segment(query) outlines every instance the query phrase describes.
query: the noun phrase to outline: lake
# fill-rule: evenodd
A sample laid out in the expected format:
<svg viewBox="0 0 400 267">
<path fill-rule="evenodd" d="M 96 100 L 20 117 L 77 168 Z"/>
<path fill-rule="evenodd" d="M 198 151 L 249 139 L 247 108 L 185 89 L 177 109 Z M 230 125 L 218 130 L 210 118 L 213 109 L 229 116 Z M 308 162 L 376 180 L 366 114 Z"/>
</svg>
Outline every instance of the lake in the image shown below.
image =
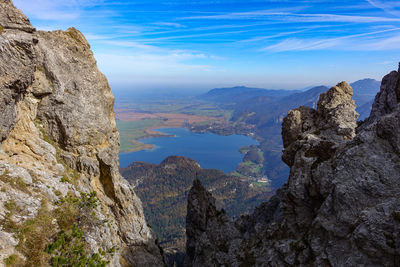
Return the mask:
<svg viewBox="0 0 400 267">
<path fill-rule="evenodd" d="M 257 141 L 247 136 L 241 135 L 236 135 L 222 136 L 211 133 L 194 133 L 185 128 L 165 128 L 156 130 L 169 135 L 175 135 L 175 137 L 165 137 L 147 138 L 139 140 L 140 142 L 155 145 L 155 148 L 151 150 L 145 150 L 128 153 L 120 153 L 120 167 L 126 167 L 133 162 L 139 161 L 158 164 L 167 157 L 173 155 L 190 157 L 195 160 L 204 168 L 218 169 L 227 173 L 235 170 L 238 165 L 245 156 L 238 151 L 242 146 L 258 145 Z"/>
</svg>

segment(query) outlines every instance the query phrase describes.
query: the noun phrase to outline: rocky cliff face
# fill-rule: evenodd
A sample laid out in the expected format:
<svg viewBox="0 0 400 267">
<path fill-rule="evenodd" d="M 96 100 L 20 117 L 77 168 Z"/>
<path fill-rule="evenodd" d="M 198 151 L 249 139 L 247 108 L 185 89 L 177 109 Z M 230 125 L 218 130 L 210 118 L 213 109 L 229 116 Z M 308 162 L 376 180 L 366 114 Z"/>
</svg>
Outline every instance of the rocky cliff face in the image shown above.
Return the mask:
<svg viewBox="0 0 400 267">
<path fill-rule="evenodd" d="M 358 128 L 356 122 L 358 115 L 355 111 L 355 103 L 351 100 L 352 88 L 343 82 L 321 95 L 316 110 L 308 107 L 300 107 L 289 112 L 282 125 L 282 135 L 284 143 L 283 161 L 291 168 L 288 181 L 270 201 L 259 206 L 253 214 L 231 221 L 215 208 L 214 199 L 201 185 L 198 181 L 194 183 L 188 198 L 187 233 L 187 250 L 186 265 L 191 266 L 335 266 L 400 266 L 400 134 L 398 130 L 400 126 L 400 70 L 392 72 L 383 79 L 380 93 L 376 96 L 370 118 Z"/>
<path fill-rule="evenodd" d="M 105 76 L 99 72 L 88 42 L 78 30 L 71 28 L 66 31 L 42 32 L 34 29 L 27 18 L 8 0 L 0 0 L 0 192 L 0 266 L 6 263 L 17 266 L 45 265 L 52 261 L 72 260 L 62 253 L 72 244 L 81 246 L 80 259 L 95 262 L 109 261 L 111 266 L 159 266 L 163 264 L 159 249 L 143 215 L 142 204 L 129 185 L 120 175 L 118 169 L 119 135 L 116 128 L 113 109 L 114 98 Z"/>
</svg>

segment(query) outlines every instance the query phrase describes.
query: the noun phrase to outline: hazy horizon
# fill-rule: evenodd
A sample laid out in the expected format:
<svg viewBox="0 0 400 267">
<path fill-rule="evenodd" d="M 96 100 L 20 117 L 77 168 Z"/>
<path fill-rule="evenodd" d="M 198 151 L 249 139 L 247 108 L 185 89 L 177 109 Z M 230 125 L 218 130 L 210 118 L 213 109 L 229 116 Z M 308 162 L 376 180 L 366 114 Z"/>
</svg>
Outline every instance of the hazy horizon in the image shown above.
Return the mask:
<svg viewBox="0 0 400 267">
<path fill-rule="evenodd" d="M 337 84 L 327 84 L 311 85 L 303 87 L 293 88 L 283 88 L 261 87 L 256 87 L 244 85 L 233 85 L 209 87 L 183 87 L 182 88 L 171 86 L 173 85 L 167 86 L 138 88 L 134 87 L 134 88 L 121 86 L 117 86 L 112 84 L 111 85 L 117 100 L 117 98 L 129 98 L 130 96 L 137 97 L 143 97 L 144 99 L 148 97 L 153 97 L 155 94 L 161 96 L 174 96 L 178 97 L 193 96 L 197 96 L 208 92 L 213 89 L 225 88 L 242 87 L 255 88 L 271 90 L 291 90 L 304 91 L 320 86 L 324 86 L 329 88 Z M 357 81 L 346 81 L 350 84 Z M 369 78 L 363 78 L 366 79 L 371 79 Z"/>
<path fill-rule="evenodd" d="M 204 0 L 161 1 L 129 0 L 124 1 L 90 0 L 63 1 L 59 0 L 14 0 L 15 5 L 25 13 L 39 30 L 67 29 L 74 26 L 85 35 L 92 47 L 100 69 L 107 76 L 114 91 L 171 90 L 205 91 L 218 87 L 245 86 L 272 89 L 295 89 L 326 84 L 333 85 L 341 81 L 353 82 L 365 78 L 380 80 L 388 72 L 397 68 L 397 63 L 400 57 L 400 3 L 396 1 L 326 1 L 314 0 L 294 1 L 222 0 L 218 1 Z"/>
</svg>

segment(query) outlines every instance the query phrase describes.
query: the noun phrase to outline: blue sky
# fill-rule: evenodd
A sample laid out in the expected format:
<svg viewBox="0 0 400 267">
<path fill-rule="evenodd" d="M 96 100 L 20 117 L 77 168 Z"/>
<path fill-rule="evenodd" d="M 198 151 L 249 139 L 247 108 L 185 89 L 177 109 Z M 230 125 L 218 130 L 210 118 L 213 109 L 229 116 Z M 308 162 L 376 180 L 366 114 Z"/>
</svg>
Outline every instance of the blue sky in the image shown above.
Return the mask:
<svg viewBox="0 0 400 267">
<path fill-rule="evenodd" d="M 350 82 L 368 77 L 380 80 L 382 76 L 397 67 L 397 63 L 400 59 L 400 1 L 366 0 L 362 1 L 278 0 L 249 0 L 245 1 L 231 0 L 128 0 L 124 1 L 96 0 L 14 0 L 14 4 L 27 14 L 33 25 L 42 30 L 66 29 L 72 25 L 84 33 L 91 45 L 101 70 L 106 74 L 114 90 L 181 89 L 189 90 L 208 89 L 213 87 L 243 85 L 270 88 L 298 89 L 306 86 L 323 84 L 332 85 L 343 80 Z"/>
</svg>

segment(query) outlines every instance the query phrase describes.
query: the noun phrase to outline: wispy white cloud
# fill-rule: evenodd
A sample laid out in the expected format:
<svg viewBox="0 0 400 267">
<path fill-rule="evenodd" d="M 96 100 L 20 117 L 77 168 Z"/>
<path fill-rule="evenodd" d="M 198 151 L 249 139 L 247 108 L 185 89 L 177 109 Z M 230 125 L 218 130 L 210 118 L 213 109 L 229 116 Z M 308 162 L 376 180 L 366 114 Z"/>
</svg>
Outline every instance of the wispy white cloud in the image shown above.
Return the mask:
<svg viewBox="0 0 400 267">
<path fill-rule="evenodd" d="M 400 7 L 400 2 L 396 0 L 397 1 L 386 1 L 384 2 L 376 0 L 366 0 L 369 4 L 375 7 L 383 10 L 388 13 L 396 16 L 400 16 L 400 11 L 395 9 Z"/>
<path fill-rule="evenodd" d="M 109 40 L 108 40 L 104 40 L 103 43 L 106 44 L 113 46 L 123 47 L 127 47 L 140 49 L 145 50 L 160 50 L 158 47 L 150 45 L 144 44 L 138 42 L 130 41 Z"/>
<path fill-rule="evenodd" d="M 220 32 L 210 33 L 210 31 L 223 30 L 228 29 L 232 29 L 249 28 L 268 25 L 272 24 L 274 23 L 268 22 L 263 22 L 259 23 L 237 24 L 230 24 L 218 25 L 198 27 L 190 28 L 185 26 L 181 28 L 174 30 L 158 31 L 154 31 L 154 29 L 149 28 L 145 29 L 141 32 L 139 33 L 143 36 L 162 35 L 167 35 L 179 33 L 194 32 L 205 32 L 203 36 L 218 35 L 222 35 L 226 34 L 230 32 Z M 175 39 L 176 37 L 180 35 L 176 35 L 170 39 Z M 231 33 L 239 33 L 236 31 L 231 31 Z M 189 37 L 193 37 L 190 34 Z M 202 33 L 197 33 L 200 34 Z"/>
<path fill-rule="evenodd" d="M 275 20 L 283 22 L 340 22 L 363 23 L 386 22 L 400 22 L 400 19 L 396 18 L 373 16 L 346 15 L 332 14 L 306 14 L 287 12 L 281 11 L 281 12 L 269 10 L 261 10 L 257 11 L 228 13 L 219 15 L 194 16 L 181 18 L 182 19 L 193 20 L 204 19 L 222 20 L 232 20 L 255 19 L 262 19 Z"/>
<path fill-rule="evenodd" d="M 393 28 L 400 27 L 400 16 L 396 16 L 400 5 L 400 1 L 376 0 L 342 1 L 304 0 L 295 1 L 287 0 L 254 0 L 258 4 L 241 0 L 187 0 L 183 1 L 145 0 L 13 0 L 17 6 L 22 9 L 39 29 L 49 30 L 74 26 L 81 30 L 90 41 L 100 67 L 113 80 L 133 80 L 131 85 L 142 78 L 143 83 L 152 83 L 157 79 L 166 81 L 186 79 L 189 84 L 207 81 L 217 76 L 220 81 L 230 80 L 234 83 L 245 80 L 272 81 L 292 80 L 296 82 L 304 79 L 308 84 L 313 76 L 329 78 L 333 75 L 340 76 L 329 71 L 325 77 L 321 63 L 324 57 L 331 59 L 336 56 L 342 62 L 343 51 L 357 51 L 352 58 L 347 58 L 346 69 L 341 68 L 340 79 L 345 79 L 349 74 L 352 67 L 373 72 L 371 65 L 375 65 L 393 59 L 393 50 L 400 51 L 400 30 Z M 306 53 L 310 60 L 305 63 L 300 52 L 294 56 L 274 53 L 289 51 L 317 51 L 330 50 L 325 53 Z M 298 64 L 302 66 L 295 79 L 287 79 L 287 69 L 289 64 Z M 363 53 L 362 51 L 384 51 L 389 51 L 384 53 Z M 371 54 L 375 56 L 370 63 L 367 58 Z M 355 62 L 368 62 L 358 67 Z M 338 64 L 339 60 L 333 59 L 331 64 Z M 270 8 L 287 6 L 291 8 Z M 258 48 L 264 46 L 261 53 Z M 362 34 L 352 33 L 367 32 Z M 227 3 L 239 3 L 235 5 Z M 270 77 L 265 73 L 271 73 Z"/>
<path fill-rule="evenodd" d="M 396 64 L 396 61 L 390 60 L 392 61 L 388 60 L 387 61 L 383 61 L 378 63 L 378 64 L 383 65 L 391 65 L 392 66 Z"/>
<path fill-rule="evenodd" d="M 82 13 L 82 9 L 95 6 L 100 4 L 104 2 L 104 0 L 67 0 L 69 1 L 61 0 L 13 0 L 14 4 L 19 8 L 23 10 L 29 17 L 33 18 L 37 18 L 43 20 L 73 20 L 78 18 Z"/>
<path fill-rule="evenodd" d="M 132 51 L 130 48 L 121 50 L 115 49 L 105 52 L 95 53 L 98 60 L 99 68 L 109 77 L 112 84 L 123 85 L 129 84 L 135 87 L 143 88 L 155 86 L 159 88 L 175 84 L 187 83 L 188 85 L 200 82 L 198 77 L 207 77 L 224 71 L 213 65 L 213 61 L 219 59 L 218 57 L 195 51 L 162 49 L 155 50 L 137 49 L 135 46 Z M 209 78 L 203 79 L 204 82 Z"/>
<path fill-rule="evenodd" d="M 186 28 L 186 26 L 182 24 L 178 23 L 170 22 L 156 22 L 152 24 L 155 24 L 153 25 L 164 26 L 168 27 L 181 28 Z"/>
<path fill-rule="evenodd" d="M 361 46 L 361 49 L 366 50 L 376 51 L 387 50 L 399 50 L 400 48 L 400 35 L 397 35 L 379 40 L 374 40 Z"/>
<path fill-rule="evenodd" d="M 158 37 L 149 39 L 141 39 L 141 41 L 146 42 L 155 42 L 165 40 L 171 40 L 186 39 L 211 36 L 231 35 L 239 34 L 253 31 L 257 31 L 257 29 L 250 30 L 232 31 L 212 32 L 184 35 L 174 35 L 162 37 Z"/>
<path fill-rule="evenodd" d="M 268 25 L 272 23 L 270 22 L 260 22 L 262 23 L 258 23 L 238 24 L 232 24 L 216 25 L 199 27 L 195 27 L 193 28 L 180 30 L 167 32 L 161 32 L 163 33 L 167 33 L 186 32 L 195 32 L 208 31 L 217 30 L 230 29 L 243 28 L 247 28 L 261 26 Z"/>
<path fill-rule="evenodd" d="M 296 6 L 298 7 L 284 8 L 275 8 L 264 10 L 259 10 L 244 12 L 231 12 L 216 14 L 197 15 L 177 18 L 177 20 L 189 20 L 210 19 L 224 19 L 228 20 L 233 19 L 254 19 L 267 16 L 281 15 L 290 14 L 293 12 L 298 12 L 308 7 L 309 6 Z"/>
<path fill-rule="evenodd" d="M 123 51 L 119 51 L 119 53 L 129 55 L 134 54 L 136 58 L 141 54 L 145 55 L 149 58 L 160 58 L 164 60 L 169 59 L 178 62 L 188 61 L 192 60 L 203 59 L 220 59 L 222 58 L 214 55 L 209 55 L 201 52 L 195 51 L 186 50 L 178 49 L 172 49 L 149 45 L 138 42 L 130 41 L 104 40 L 102 42 L 109 45 L 121 48 L 134 48 L 134 50 Z"/>
<path fill-rule="evenodd" d="M 343 22 L 360 23 L 364 23 L 387 22 L 400 22 L 400 19 L 394 18 L 383 17 L 371 16 L 365 16 L 347 15 L 325 14 L 293 14 L 287 17 L 293 21 L 306 22 Z"/>
<path fill-rule="evenodd" d="M 119 33 L 120 34 L 135 35 L 142 34 L 142 33 L 153 29 L 152 27 L 148 27 L 136 25 L 112 25 L 111 27 L 114 31 Z"/>
<path fill-rule="evenodd" d="M 265 51 L 276 52 L 299 51 L 324 50 L 330 49 L 343 50 L 373 51 L 386 50 L 400 49 L 400 35 L 387 36 L 372 38 L 362 38 L 365 37 L 373 36 L 384 33 L 400 31 L 400 28 L 395 28 L 391 29 L 351 35 L 333 38 L 317 39 L 311 39 L 289 38 L 272 45 L 266 47 L 260 50 Z"/>
<path fill-rule="evenodd" d="M 300 30 L 284 32 L 282 32 L 275 34 L 264 36 L 258 36 L 251 38 L 238 41 L 237 43 L 257 42 L 264 40 L 277 38 L 280 37 L 291 35 L 295 35 L 296 34 L 305 32 L 312 29 L 316 29 L 318 27 L 307 27 L 309 28 L 304 28 Z"/>
<path fill-rule="evenodd" d="M 107 64 L 100 64 L 101 69 L 112 76 L 117 76 L 130 77 L 134 83 L 134 79 L 142 78 L 140 76 L 152 74 L 154 77 L 173 76 L 179 76 L 191 73 L 195 70 L 197 72 L 207 72 L 217 69 L 213 66 L 208 64 L 198 64 L 188 63 L 187 60 L 195 59 L 203 56 L 199 55 L 186 53 L 154 54 L 140 52 L 142 53 L 132 53 L 116 54 L 98 53 L 96 56 L 100 62 L 107 62 Z"/>
<path fill-rule="evenodd" d="M 266 47 L 261 50 L 266 51 L 277 52 L 298 51 L 321 50 L 334 47 L 340 44 L 341 39 L 322 39 L 324 40 L 316 39 L 304 39 L 294 38 L 290 38 L 282 41 L 276 44 L 271 45 Z"/>
<path fill-rule="evenodd" d="M 120 33 L 112 34 L 103 34 L 89 33 L 85 33 L 85 35 L 86 39 L 90 41 L 107 40 L 117 40 L 121 38 L 127 37 L 130 35 L 124 34 L 118 34 Z"/>
<path fill-rule="evenodd" d="M 219 20 L 229 20 L 248 19 L 257 19 L 261 17 L 272 16 L 278 16 L 287 15 L 291 13 L 281 12 L 277 12 L 269 11 L 263 10 L 265 11 L 240 12 L 230 13 L 214 15 L 207 15 L 193 16 L 178 18 L 178 20 L 204 20 L 208 19 Z"/>
</svg>

